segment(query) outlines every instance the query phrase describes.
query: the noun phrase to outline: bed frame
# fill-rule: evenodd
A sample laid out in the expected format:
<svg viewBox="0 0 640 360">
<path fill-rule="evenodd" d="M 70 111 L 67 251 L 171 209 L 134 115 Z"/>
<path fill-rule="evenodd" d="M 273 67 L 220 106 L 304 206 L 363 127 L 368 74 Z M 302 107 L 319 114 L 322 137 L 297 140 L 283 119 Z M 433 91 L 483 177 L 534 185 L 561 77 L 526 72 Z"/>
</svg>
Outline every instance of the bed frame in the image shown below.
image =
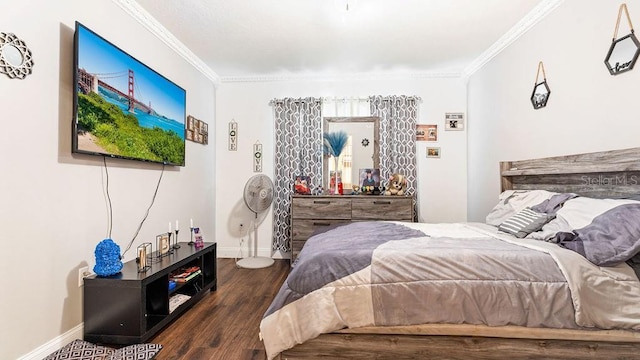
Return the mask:
<svg viewBox="0 0 640 360">
<path fill-rule="evenodd" d="M 317 359 L 474 359 L 634 359 L 640 357 L 640 332 L 617 330 L 583 330 L 528 328 L 515 326 L 495 327 L 476 325 L 427 324 L 418 326 L 374 327 L 341 330 L 333 333 L 321 335 L 280 354 L 277 360 Z M 571 192 L 595 198 L 617 198 L 640 194 L 640 148 L 627 149 L 500 163 L 501 190 L 522 190 L 541 189 L 558 192 Z"/>
</svg>

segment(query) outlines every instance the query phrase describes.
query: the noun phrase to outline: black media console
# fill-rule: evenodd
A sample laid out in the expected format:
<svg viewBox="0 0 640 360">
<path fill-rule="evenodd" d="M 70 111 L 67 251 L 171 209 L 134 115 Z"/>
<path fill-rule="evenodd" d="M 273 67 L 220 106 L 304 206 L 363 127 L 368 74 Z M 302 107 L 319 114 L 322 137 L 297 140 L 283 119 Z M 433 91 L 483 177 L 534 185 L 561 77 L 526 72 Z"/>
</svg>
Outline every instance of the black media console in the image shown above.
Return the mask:
<svg viewBox="0 0 640 360">
<path fill-rule="evenodd" d="M 145 342 L 204 296 L 210 290 L 216 290 L 216 243 L 205 243 L 203 248 L 198 249 L 186 243 L 180 243 L 180 248 L 172 250 L 171 254 L 160 258 L 152 257 L 151 268 L 140 274 L 135 260 L 124 263 L 121 273 L 108 277 L 89 277 L 84 280 L 84 340 L 97 343 L 126 345 Z M 185 283 L 178 283 L 176 287 L 169 291 L 169 275 L 180 269 L 198 265 L 202 273 Z M 175 300 L 189 298 L 170 312 L 170 303 L 173 296 Z"/>
</svg>

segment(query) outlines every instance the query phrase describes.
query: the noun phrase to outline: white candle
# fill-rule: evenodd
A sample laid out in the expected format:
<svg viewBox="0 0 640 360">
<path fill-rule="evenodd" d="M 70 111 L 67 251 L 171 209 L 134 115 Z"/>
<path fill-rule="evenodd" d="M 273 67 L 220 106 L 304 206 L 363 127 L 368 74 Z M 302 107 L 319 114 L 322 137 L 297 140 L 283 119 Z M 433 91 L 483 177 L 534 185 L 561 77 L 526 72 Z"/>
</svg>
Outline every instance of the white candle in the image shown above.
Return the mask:
<svg viewBox="0 0 640 360">
<path fill-rule="evenodd" d="M 176 226 L 175 230 L 178 231 L 179 231 L 179 222 L 180 221 L 176 220 Z"/>
<path fill-rule="evenodd" d="M 190 222 L 190 227 L 193 228 L 194 227 L 193 224 L 193 220 L 191 217 Z"/>
<path fill-rule="evenodd" d="M 173 232 L 172 231 L 172 224 L 173 223 L 169 222 L 169 233 Z"/>
</svg>

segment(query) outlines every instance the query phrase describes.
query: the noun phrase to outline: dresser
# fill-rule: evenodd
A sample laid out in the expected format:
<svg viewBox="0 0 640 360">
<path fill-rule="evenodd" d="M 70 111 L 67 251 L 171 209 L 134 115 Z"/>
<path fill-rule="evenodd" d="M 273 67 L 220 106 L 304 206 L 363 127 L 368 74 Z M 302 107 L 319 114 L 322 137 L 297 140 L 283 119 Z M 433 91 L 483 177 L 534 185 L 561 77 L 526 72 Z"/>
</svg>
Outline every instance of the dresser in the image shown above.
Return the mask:
<svg viewBox="0 0 640 360">
<path fill-rule="evenodd" d="M 317 229 L 333 225 L 355 221 L 387 220 L 398 221 L 413 221 L 413 198 L 408 196 L 346 195 L 315 196 L 295 195 L 292 197 L 291 220 L 291 246 L 292 252 L 291 263 L 293 264 L 306 241 Z"/>
</svg>

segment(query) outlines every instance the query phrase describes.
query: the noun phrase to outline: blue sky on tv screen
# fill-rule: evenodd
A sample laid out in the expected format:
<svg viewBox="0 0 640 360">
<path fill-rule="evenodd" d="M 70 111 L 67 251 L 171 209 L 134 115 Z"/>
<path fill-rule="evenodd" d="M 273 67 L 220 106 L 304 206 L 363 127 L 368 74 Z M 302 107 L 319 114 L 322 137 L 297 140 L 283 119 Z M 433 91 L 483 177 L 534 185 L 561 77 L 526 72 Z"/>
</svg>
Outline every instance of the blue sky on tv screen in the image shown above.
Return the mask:
<svg viewBox="0 0 640 360">
<path fill-rule="evenodd" d="M 128 94 L 128 69 L 134 70 L 134 97 L 139 101 L 147 105 L 151 102 L 151 107 L 159 114 L 182 124 L 185 124 L 185 100 L 186 94 L 184 90 L 163 77 L 82 26 L 78 26 L 78 68 L 83 69 L 93 74 L 99 74 L 100 79 L 122 92 Z"/>
</svg>

